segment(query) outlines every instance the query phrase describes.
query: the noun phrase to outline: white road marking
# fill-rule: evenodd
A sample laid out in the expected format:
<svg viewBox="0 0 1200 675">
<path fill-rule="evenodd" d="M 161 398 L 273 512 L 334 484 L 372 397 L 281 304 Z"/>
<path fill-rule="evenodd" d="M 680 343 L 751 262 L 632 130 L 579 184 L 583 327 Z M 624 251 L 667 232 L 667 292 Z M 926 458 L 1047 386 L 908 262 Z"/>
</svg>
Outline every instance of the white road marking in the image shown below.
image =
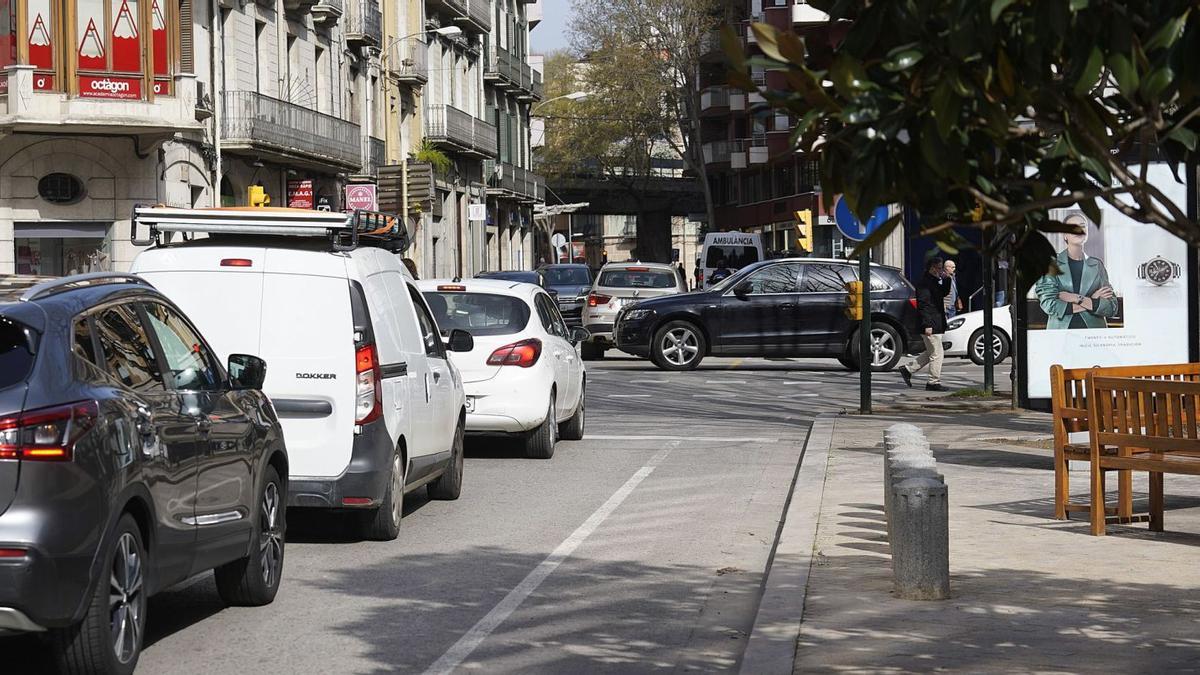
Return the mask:
<svg viewBox="0 0 1200 675">
<path fill-rule="evenodd" d="M 585 440 L 608 441 L 678 441 L 678 436 L 650 435 L 593 435 L 589 434 L 585 436 Z M 750 443 L 770 443 L 781 442 L 787 439 L 769 438 L 739 437 L 728 437 L 690 436 L 686 439 L 690 442 Z"/>
<path fill-rule="evenodd" d="M 634 379 L 629 381 L 630 383 L 637 384 L 666 384 L 670 382 L 665 379 Z"/>
<path fill-rule="evenodd" d="M 706 380 L 704 384 L 744 384 L 747 382 L 744 380 Z"/>
<path fill-rule="evenodd" d="M 610 394 L 606 396 L 609 398 L 647 398 L 652 396 L 647 394 Z"/>
<path fill-rule="evenodd" d="M 783 394 L 782 397 L 786 398 L 809 397 L 817 397 L 821 395 L 814 393 L 792 393 L 790 394 Z"/>
<path fill-rule="evenodd" d="M 634 490 L 682 441 L 676 440 L 668 443 L 645 464 L 579 527 L 513 589 L 486 615 L 481 619 L 432 665 L 425 671 L 425 675 L 436 675 L 449 674 L 471 655 L 476 648 L 529 597 L 561 563 L 565 560 L 609 517 Z"/>
</svg>

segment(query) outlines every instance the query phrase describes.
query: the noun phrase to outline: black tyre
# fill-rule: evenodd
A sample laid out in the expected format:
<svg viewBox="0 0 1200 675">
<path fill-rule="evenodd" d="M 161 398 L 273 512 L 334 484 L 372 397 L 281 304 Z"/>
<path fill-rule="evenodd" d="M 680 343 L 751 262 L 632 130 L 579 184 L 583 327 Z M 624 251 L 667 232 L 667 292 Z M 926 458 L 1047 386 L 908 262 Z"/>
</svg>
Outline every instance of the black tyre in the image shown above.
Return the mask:
<svg viewBox="0 0 1200 675">
<path fill-rule="evenodd" d="M 281 581 L 284 557 L 286 522 L 286 487 L 274 467 L 267 467 L 257 506 L 257 521 L 254 528 L 255 545 L 251 555 L 215 569 L 215 579 L 219 595 L 226 604 L 237 606 L 260 606 L 270 604 L 275 598 Z"/>
<path fill-rule="evenodd" d="M 553 457 L 558 427 L 556 420 L 556 403 L 554 394 L 552 392 L 547 417 L 543 423 L 526 437 L 525 448 L 527 457 L 535 459 L 549 459 Z"/>
<path fill-rule="evenodd" d="M 84 618 L 76 625 L 50 632 L 59 672 L 69 674 L 83 674 L 126 675 L 134 671 L 142 648 L 146 622 L 145 570 L 149 568 L 149 561 L 137 523 L 131 515 L 125 514 L 119 520 L 113 536 L 103 553 L 108 563 L 96 587 Z"/>
<path fill-rule="evenodd" d="M 851 359 L 848 355 L 844 354 L 837 357 L 837 359 L 841 365 L 850 370 L 854 371 L 858 371 L 858 366 L 856 360 Z"/>
<path fill-rule="evenodd" d="M 585 431 L 585 397 L 586 391 L 582 391 L 580 397 L 578 406 L 572 417 L 566 422 L 559 425 L 559 437 L 564 440 L 573 441 L 578 441 L 583 439 Z"/>
<path fill-rule="evenodd" d="M 378 508 L 362 514 L 362 534 L 364 538 L 376 541 L 392 541 L 398 537 L 402 517 L 405 480 L 405 469 L 401 455 L 398 451 L 393 458 L 391 475 L 383 500 Z"/>
<path fill-rule="evenodd" d="M 993 353 L 994 365 L 1002 362 L 1008 357 L 1010 348 L 1010 339 L 1003 330 L 993 328 Z M 984 365 L 984 329 L 980 328 L 973 332 L 968 342 L 968 357 L 977 365 Z"/>
<path fill-rule="evenodd" d="M 889 324 L 873 322 L 871 327 L 872 345 L 872 372 L 883 372 L 892 370 L 898 363 L 904 355 L 904 344 L 897 330 Z M 849 359 L 853 370 L 859 370 L 859 334 L 857 328 L 851 336 L 848 346 Z"/>
<path fill-rule="evenodd" d="M 704 358 L 706 351 L 706 343 L 702 332 L 694 323 L 678 320 L 667 323 L 656 332 L 650 350 L 651 361 L 661 369 L 675 371 L 687 371 L 696 369 Z"/>
<path fill-rule="evenodd" d="M 456 429 L 452 448 L 450 465 L 439 478 L 428 484 L 428 494 L 430 499 L 439 500 L 455 500 L 459 498 L 461 492 L 464 464 L 464 439 L 465 435 L 464 422 L 460 420 Z"/>
<path fill-rule="evenodd" d="M 595 343 L 589 341 L 581 344 L 581 357 L 585 360 L 599 360 L 604 358 L 606 350 Z"/>
</svg>

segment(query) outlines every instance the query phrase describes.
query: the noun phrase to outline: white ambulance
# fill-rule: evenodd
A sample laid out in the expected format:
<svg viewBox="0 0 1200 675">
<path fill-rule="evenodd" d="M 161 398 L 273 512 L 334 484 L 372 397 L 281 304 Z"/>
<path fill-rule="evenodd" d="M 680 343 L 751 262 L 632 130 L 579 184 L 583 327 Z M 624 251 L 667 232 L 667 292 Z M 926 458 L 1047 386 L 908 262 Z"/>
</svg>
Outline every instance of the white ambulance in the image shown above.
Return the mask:
<svg viewBox="0 0 1200 675">
<path fill-rule="evenodd" d="M 725 269 L 732 273 L 747 266 L 765 259 L 761 234 L 731 231 L 727 232 L 711 232 L 706 234 L 701 255 L 701 264 L 703 272 L 703 281 L 706 286 L 713 284 L 713 273 L 721 269 Z"/>
</svg>

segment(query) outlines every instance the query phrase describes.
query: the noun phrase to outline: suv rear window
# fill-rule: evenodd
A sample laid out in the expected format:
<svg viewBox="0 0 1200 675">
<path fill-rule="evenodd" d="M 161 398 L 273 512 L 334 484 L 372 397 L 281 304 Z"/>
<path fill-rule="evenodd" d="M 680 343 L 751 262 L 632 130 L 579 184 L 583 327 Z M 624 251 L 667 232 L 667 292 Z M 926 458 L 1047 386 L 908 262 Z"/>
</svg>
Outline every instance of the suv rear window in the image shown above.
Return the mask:
<svg viewBox="0 0 1200 675">
<path fill-rule="evenodd" d="M 723 262 L 724 266 L 734 269 L 740 269 L 759 261 L 757 248 L 752 246 L 709 246 L 707 249 L 705 266 L 709 268 L 720 268 Z"/>
<path fill-rule="evenodd" d="M 34 360 L 34 356 L 29 350 L 29 346 L 23 326 L 0 315 L 0 390 L 24 381 L 30 373 Z"/>
<path fill-rule="evenodd" d="M 543 270 L 547 285 L 553 286 L 574 285 L 578 285 L 583 286 L 591 284 L 590 274 L 586 268 L 576 267 L 555 268 L 551 267 Z"/>
<path fill-rule="evenodd" d="M 531 316 L 529 305 L 520 298 L 498 294 L 451 292 L 427 292 L 423 294 L 440 330 L 445 334 L 455 329 L 465 330 L 475 336 L 496 336 L 516 334 L 524 330 Z"/>
<path fill-rule="evenodd" d="M 597 285 L 601 287 L 616 288 L 657 288 L 661 289 L 674 288 L 678 284 L 676 275 L 673 271 L 657 270 L 616 269 L 602 272 Z"/>
</svg>

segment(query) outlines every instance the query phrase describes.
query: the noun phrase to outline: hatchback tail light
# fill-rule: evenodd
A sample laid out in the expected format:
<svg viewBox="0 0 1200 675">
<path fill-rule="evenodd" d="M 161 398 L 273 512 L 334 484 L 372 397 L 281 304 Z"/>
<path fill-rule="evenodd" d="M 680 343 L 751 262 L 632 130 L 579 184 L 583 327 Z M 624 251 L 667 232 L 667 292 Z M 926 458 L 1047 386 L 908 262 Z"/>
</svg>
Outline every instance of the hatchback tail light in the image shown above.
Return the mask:
<svg viewBox="0 0 1200 675">
<path fill-rule="evenodd" d="M 356 350 L 356 424 L 366 424 L 379 418 L 382 410 L 382 399 L 381 372 L 376 350 L 374 344 L 368 344 Z"/>
<path fill-rule="evenodd" d="M 26 411 L 14 417 L 0 419 L 0 459 L 14 459 L 34 461 L 68 461 L 72 459 L 75 444 L 94 427 L 98 416 L 98 407 L 95 401 L 84 401 L 56 407 Z"/>
<path fill-rule="evenodd" d="M 612 296 L 594 293 L 588 294 L 587 303 L 589 307 L 595 307 L 608 304 L 611 300 Z"/>
<path fill-rule="evenodd" d="M 914 296 L 913 298 L 909 298 L 909 303 L 914 309 L 918 308 L 918 301 Z"/>
<path fill-rule="evenodd" d="M 491 354 L 487 361 L 487 365 L 496 366 L 518 366 L 524 368 L 532 367 L 539 359 L 542 349 L 542 342 L 537 339 L 529 339 L 500 347 Z"/>
</svg>

